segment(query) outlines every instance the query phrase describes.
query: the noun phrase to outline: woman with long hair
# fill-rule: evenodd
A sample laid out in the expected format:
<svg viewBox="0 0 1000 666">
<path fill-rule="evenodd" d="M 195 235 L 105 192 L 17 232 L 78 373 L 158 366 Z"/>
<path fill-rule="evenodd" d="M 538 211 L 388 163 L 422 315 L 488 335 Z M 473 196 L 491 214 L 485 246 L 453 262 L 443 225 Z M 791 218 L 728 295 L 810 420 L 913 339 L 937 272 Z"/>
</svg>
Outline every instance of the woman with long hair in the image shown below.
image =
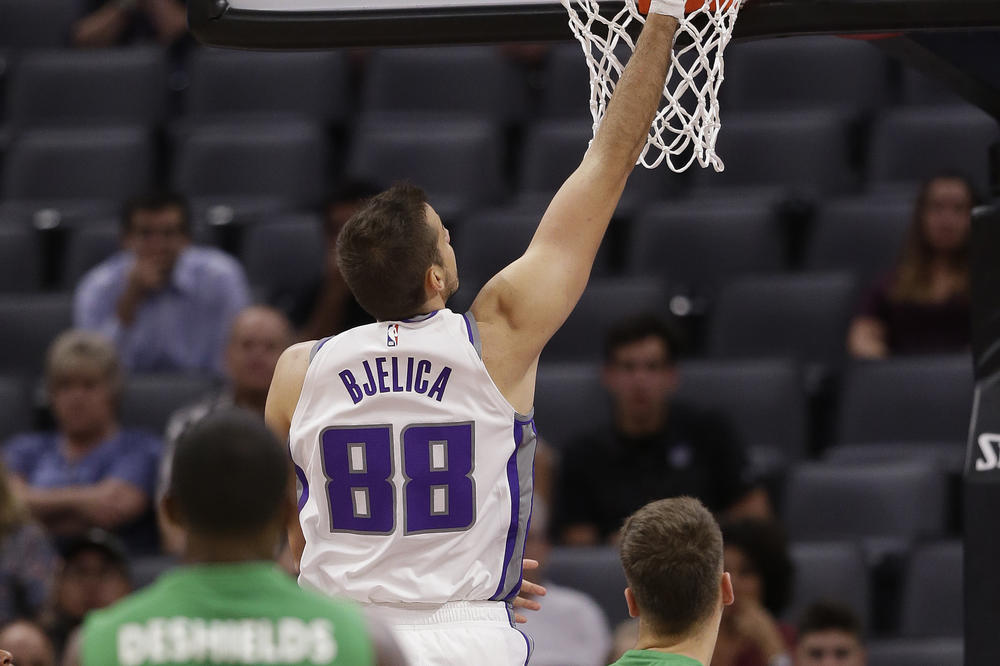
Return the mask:
<svg viewBox="0 0 1000 666">
<path fill-rule="evenodd" d="M 969 180 L 959 174 L 942 174 L 925 182 L 919 192 L 913 220 L 896 268 L 871 288 L 849 330 L 848 347 L 853 357 L 873 359 L 899 354 L 962 352 L 970 343 L 970 300 L 969 255 L 971 212 L 977 201 L 975 190 Z"/>
</svg>

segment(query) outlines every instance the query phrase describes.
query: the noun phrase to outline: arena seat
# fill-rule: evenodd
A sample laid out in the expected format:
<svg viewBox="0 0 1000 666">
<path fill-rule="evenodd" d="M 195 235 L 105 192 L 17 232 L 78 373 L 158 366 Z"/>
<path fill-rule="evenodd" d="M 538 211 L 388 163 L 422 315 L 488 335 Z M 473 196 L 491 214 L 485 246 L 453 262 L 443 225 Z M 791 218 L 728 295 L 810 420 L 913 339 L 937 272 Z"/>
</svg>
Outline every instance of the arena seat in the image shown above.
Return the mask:
<svg viewBox="0 0 1000 666">
<path fill-rule="evenodd" d="M 866 645 L 868 666 L 963 666 L 963 643 L 961 639 L 892 639 L 871 641 Z"/>
<path fill-rule="evenodd" d="M 185 117 L 208 119 L 233 119 L 241 117 L 260 120 L 299 117 L 324 123 L 341 123 L 347 120 L 352 110 L 348 57 L 342 52 L 331 51 L 309 52 L 270 52 L 199 48 L 189 58 L 190 84 L 184 94 L 183 106 Z"/>
<path fill-rule="evenodd" d="M 122 392 L 119 413 L 123 426 L 147 429 L 162 435 L 170 415 L 176 410 L 204 397 L 215 386 L 215 379 L 209 376 L 186 374 L 147 374 L 128 377 Z"/>
<path fill-rule="evenodd" d="M 0 376 L 0 444 L 14 434 L 28 430 L 33 426 L 31 417 L 32 409 L 26 384 L 21 377 L 13 376 Z"/>
<path fill-rule="evenodd" d="M 937 81 L 912 68 L 907 67 L 902 70 L 902 102 L 909 106 L 958 106 L 967 104 L 961 97 Z"/>
<path fill-rule="evenodd" d="M 326 184 L 327 160 L 326 135 L 318 126 L 304 122 L 285 121 L 269 123 L 237 123 L 230 125 L 208 124 L 180 132 L 175 139 L 172 185 L 192 197 L 269 196 L 304 205 L 319 203 Z"/>
<path fill-rule="evenodd" d="M 590 84 L 587 64 L 578 44 L 557 44 L 550 49 L 544 66 L 542 94 L 540 110 L 543 117 L 558 118 L 569 118 L 587 120 L 591 117 L 588 103 L 590 92 Z"/>
<path fill-rule="evenodd" d="M 854 464 L 885 463 L 899 461 L 915 461 L 929 464 L 947 474 L 960 475 L 964 466 L 966 454 L 965 442 L 959 441 L 947 442 L 871 442 L 860 444 L 846 444 L 833 446 L 826 450 L 823 456 L 824 461 L 836 464 Z"/>
<path fill-rule="evenodd" d="M 70 327 L 72 322 L 72 301 L 70 296 L 65 294 L 0 295 L 0 373 L 14 373 L 31 376 L 38 376 L 42 370 L 44 357 L 49 345 L 57 335 Z"/>
<path fill-rule="evenodd" d="M 845 605 L 855 613 L 865 628 L 871 625 L 871 582 L 862 549 L 856 543 L 844 541 L 794 542 L 789 549 L 795 569 L 795 581 L 791 600 L 784 614 L 784 620 L 795 624 L 805 609 L 812 603 L 822 600 L 838 602 Z"/>
<path fill-rule="evenodd" d="M 16 127 L 47 126 L 141 125 L 152 126 L 162 120 L 166 108 L 167 76 L 166 54 L 162 48 L 155 47 L 123 48 L 83 50 L 62 50 L 31 52 L 18 59 L 12 73 L 8 91 L 8 121 Z"/>
<path fill-rule="evenodd" d="M 539 366 L 536 382 L 534 412 L 535 423 L 539 436 L 559 449 L 567 449 L 575 437 L 611 422 L 611 400 L 600 379 L 600 365 L 593 362 L 544 363 Z"/>
<path fill-rule="evenodd" d="M 902 635 L 910 637 L 961 637 L 963 632 L 963 545 L 959 540 L 922 545 L 913 551 L 907 568 L 903 587 L 900 631 Z"/>
<path fill-rule="evenodd" d="M 141 129 L 120 127 L 97 129 L 40 129 L 21 132 L 14 139 L 6 157 L 1 192 L 5 199 L 33 200 L 42 199 L 121 200 L 147 188 L 152 180 L 154 153 L 149 135 Z"/>
<path fill-rule="evenodd" d="M 121 226 L 112 220 L 77 226 L 69 231 L 66 243 L 65 257 L 60 278 L 60 284 L 63 289 L 72 290 L 87 271 L 112 255 L 120 249 Z"/>
<path fill-rule="evenodd" d="M 546 575 L 552 582 L 579 590 L 591 596 L 603 610 L 611 627 L 628 618 L 628 613 L 623 591 L 627 585 L 617 549 L 612 547 L 558 547 L 552 549 L 545 567 Z"/>
<path fill-rule="evenodd" d="M 71 25 L 79 10 L 79 2 L 75 0 L 0 0 L 0 15 L 3 19 L 0 23 L 0 47 L 11 47 L 20 49 L 57 47 L 66 45 L 69 41 Z"/>
<path fill-rule="evenodd" d="M 0 293 L 29 292 L 41 289 L 43 264 L 42 245 L 37 231 L 29 227 L 18 225 L 2 225 L 0 229 Z"/>
<path fill-rule="evenodd" d="M 488 118 L 504 123 L 516 122 L 524 116 L 526 108 L 526 84 L 517 68 L 494 46 L 447 47 L 375 50 L 368 63 L 361 96 L 363 110 L 367 113 L 371 112 L 416 115 L 431 114 L 435 117 L 466 114 L 481 118 Z"/>
<path fill-rule="evenodd" d="M 966 355 L 896 358 L 883 361 L 853 363 L 846 372 L 841 392 L 840 408 L 836 430 L 836 442 L 843 444 L 901 441 L 918 442 L 960 442 L 966 439 L 972 399 L 973 380 L 971 359 Z"/>
<path fill-rule="evenodd" d="M 304 288 L 322 276 L 326 257 L 326 242 L 320 220 L 313 216 L 301 215 L 297 216 L 277 216 L 267 222 L 249 225 L 243 235 L 241 258 L 250 283 L 255 286 L 264 287 L 268 293 L 279 290 Z"/>
<path fill-rule="evenodd" d="M 791 537 L 796 540 L 839 539 L 855 538 L 876 542 L 880 540 L 905 542 L 918 537 L 935 537 L 944 533 L 946 494 L 944 474 L 929 464 L 916 462 L 896 462 L 879 464 L 845 465 L 822 463 L 803 463 L 792 470 L 787 480 L 783 515 L 785 524 Z"/>
</svg>

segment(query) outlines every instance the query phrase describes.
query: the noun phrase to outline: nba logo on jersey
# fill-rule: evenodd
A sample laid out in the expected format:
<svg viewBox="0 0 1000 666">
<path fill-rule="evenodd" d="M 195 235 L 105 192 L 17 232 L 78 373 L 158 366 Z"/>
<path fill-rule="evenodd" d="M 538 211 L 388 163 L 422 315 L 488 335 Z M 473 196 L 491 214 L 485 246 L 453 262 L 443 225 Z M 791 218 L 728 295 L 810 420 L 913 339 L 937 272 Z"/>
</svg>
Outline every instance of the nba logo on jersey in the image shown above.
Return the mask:
<svg viewBox="0 0 1000 666">
<path fill-rule="evenodd" d="M 387 328 L 387 336 L 386 345 L 391 348 L 398 346 L 398 334 L 399 324 L 389 324 Z"/>
</svg>

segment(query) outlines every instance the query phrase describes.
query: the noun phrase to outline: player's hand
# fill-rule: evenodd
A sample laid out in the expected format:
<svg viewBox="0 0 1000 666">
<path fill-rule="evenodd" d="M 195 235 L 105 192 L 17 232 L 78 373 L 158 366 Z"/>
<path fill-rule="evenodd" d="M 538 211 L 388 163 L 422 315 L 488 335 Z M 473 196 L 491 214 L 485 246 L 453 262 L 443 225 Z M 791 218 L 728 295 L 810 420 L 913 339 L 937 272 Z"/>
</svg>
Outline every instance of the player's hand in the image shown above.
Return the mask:
<svg viewBox="0 0 1000 666">
<path fill-rule="evenodd" d="M 546 590 L 542 585 L 526 580 L 522 580 L 520 593 L 514 600 L 512 605 L 516 608 L 521 608 L 536 611 L 541 609 L 541 604 L 531 598 L 546 595 Z M 539 568 L 539 564 L 537 560 L 529 559 L 523 559 L 523 570 L 534 570 Z M 527 622 L 527 618 L 523 615 L 519 613 L 515 613 L 515 622 L 523 624 Z"/>
</svg>

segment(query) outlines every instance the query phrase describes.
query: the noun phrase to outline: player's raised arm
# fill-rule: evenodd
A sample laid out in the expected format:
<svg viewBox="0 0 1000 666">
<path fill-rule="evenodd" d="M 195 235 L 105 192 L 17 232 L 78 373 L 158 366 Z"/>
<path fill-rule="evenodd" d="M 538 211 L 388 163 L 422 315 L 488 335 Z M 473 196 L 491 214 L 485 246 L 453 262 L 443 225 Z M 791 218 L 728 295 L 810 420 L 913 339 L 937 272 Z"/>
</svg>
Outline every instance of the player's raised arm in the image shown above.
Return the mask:
<svg viewBox="0 0 1000 666">
<path fill-rule="evenodd" d="M 669 66 L 675 32 L 684 9 L 683 0 L 655 0 L 634 52 L 617 86 L 601 125 L 581 164 L 562 186 L 547 209 L 525 254 L 503 270 L 484 287 L 473 306 L 473 315 L 486 328 L 493 326 L 510 330 L 512 345 L 504 344 L 503 354 L 524 373 L 530 367 L 546 342 L 563 323 L 577 303 L 586 285 L 597 251 L 630 173 L 638 158 L 658 107 Z"/>
</svg>

